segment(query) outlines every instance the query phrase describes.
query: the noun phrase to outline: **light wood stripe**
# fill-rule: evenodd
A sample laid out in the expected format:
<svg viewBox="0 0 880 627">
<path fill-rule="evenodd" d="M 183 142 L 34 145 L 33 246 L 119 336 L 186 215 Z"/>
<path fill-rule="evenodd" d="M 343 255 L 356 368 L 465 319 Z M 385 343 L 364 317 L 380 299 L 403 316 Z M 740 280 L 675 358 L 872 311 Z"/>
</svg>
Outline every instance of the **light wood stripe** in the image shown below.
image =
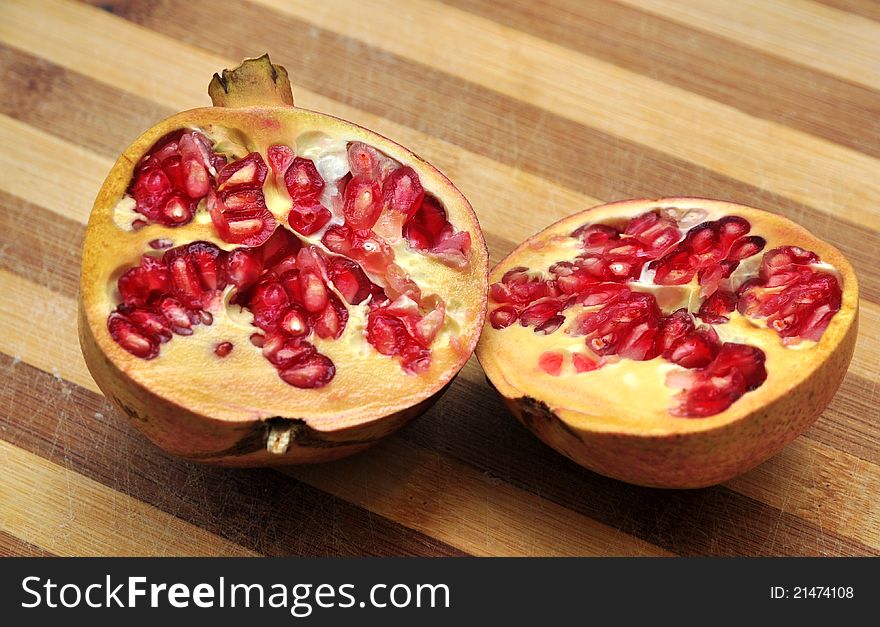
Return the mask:
<svg viewBox="0 0 880 627">
<path fill-rule="evenodd" d="M 830 6 L 837 9 L 850 12 L 868 18 L 876 20 L 880 20 L 880 4 L 875 0 L 818 0 L 823 4 Z"/>
<path fill-rule="evenodd" d="M 505 538 L 511 542 L 505 554 L 517 555 L 522 543 L 538 541 L 521 535 L 527 527 L 515 518 L 510 503 L 530 504 L 522 508 L 523 516 L 530 517 L 541 511 L 543 529 L 570 535 L 564 528 L 575 524 L 586 536 L 568 538 L 567 542 L 580 544 L 576 550 L 597 554 L 610 551 L 612 547 L 591 544 L 596 537 L 615 537 L 605 525 L 602 534 L 598 534 L 595 521 L 501 482 L 487 482 L 485 476 L 435 453 L 396 439 L 381 448 L 383 454 L 372 452 L 349 461 L 320 466 L 317 471 L 307 468 L 292 470 L 290 474 L 318 488 L 469 552 L 481 554 L 497 551 L 499 547 L 480 543 L 468 521 L 490 519 L 503 526 L 491 538 Z M 0 350 L 31 365 L 100 394 L 87 371 L 77 344 L 72 301 L 9 273 L 0 271 L 0 282 L 6 287 L 10 305 L 0 309 Z M 813 517 L 806 519 L 867 543 L 863 526 L 846 527 L 845 520 L 862 520 L 864 503 L 850 501 L 840 521 Z M 834 456 L 839 467 L 851 457 L 802 437 L 806 453 L 796 464 L 810 465 L 817 456 Z M 792 477 L 787 487 L 799 502 L 809 502 L 815 486 L 801 473 Z M 762 481 L 758 480 L 749 486 L 749 496 L 772 505 L 780 501 L 772 489 L 765 494 L 758 494 Z M 615 544 L 617 553 L 635 554 L 650 549 L 635 539 L 624 535 L 631 544 L 628 548 L 620 539 Z M 848 477 L 829 473 L 830 490 L 847 494 L 852 484 Z M 415 475 L 412 484 L 389 496 L 385 488 L 394 478 Z M 421 495 L 435 507 L 435 511 L 423 512 L 422 505 L 413 509 L 407 497 Z M 462 374 L 474 383 L 482 385 L 482 374 L 474 367 Z M 535 546 L 534 555 L 552 551 L 560 545 L 551 543 Z M 59 340 L 47 346 L 39 340 L 52 332 Z M 877 466 L 870 465 L 867 484 L 880 475 Z M 455 508 L 466 513 L 449 522 L 446 515 Z M 350 482 L 352 477 L 363 477 L 371 488 L 365 493 L 364 484 Z M 407 463 L 399 468 L 390 459 L 405 459 Z M 868 539 L 874 538 L 877 528 L 868 528 Z M 449 529 L 459 517 L 462 528 Z"/>
<path fill-rule="evenodd" d="M 735 2 L 720 2 L 712 0 L 616 0 L 622 3 L 697 27 L 808 66 L 876 89 L 880 88 L 880 24 L 851 13 L 806 0 L 739 0 Z"/>
<path fill-rule="evenodd" d="M 873 202 L 880 192 L 876 175 L 880 161 L 790 128 L 750 116 L 738 110 L 586 56 L 560 46 L 430 0 L 412 0 L 402 5 L 390 0 L 379 0 L 354 10 L 342 0 L 330 0 L 314 7 L 274 0 L 254 0 L 261 5 L 441 71 L 635 143 L 661 149 L 667 153 L 848 220 L 855 220 L 874 229 L 880 229 L 880 213 Z M 827 185 L 828 179 L 836 181 L 833 189 Z M 455 31 L 455 40 L 444 36 Z"/>
<path fill-rule="evenodd" d="M 254 554 L 241 547 L 78 474 L 0 440 L 0 499 L 4 505 L 0 511 L 0 530 L 60 556 L 160 556 L 179 555 L 202 556 L 246 556 Z"/>
<path fill-rule="evenodd" d="M 512 487 L 494 485 L 479 473 L 448 459 L 439 467 L 436 454 L 396 440 L 382 447 L 381 461 L 373 451 L 362 457 L 375 462 L 343 481 L 337 464 L 319 466 L 320 470 L 294 470 L 289 473 L 311 485 L 469 552 L 515 555 L 531 542 L 530 554 L 617 555 L 659 555 L 662 550 L 553 503 Z M 0 278 L 15 308 L 4 306 L 0 329 L 3 338 L 0 350 L 31 365 L 100 394 L 86 368 L 77 344 L 73 301 L 50 292 L 6 272 L 0 272 Z M 407 460 L 408 473 L 428 473 L 417 483 L 409 486 L 409 492 L 383 493 L 390 476 L 386 472 L 390 459 Z M 487 520 L 490 512 L 497 527 L 481 546 L 466 523 L 461 529 L 454 526 L 455 521 Z M 431 500 L 439 508 L 430 520 L 420 519 L 426 506 L 413 507 L 409 497 Z M 370 498 L 352 489 L 351 478 L 355 476 L 363 477 L 371 487 Z M 517 519 L 512 503 L 528 504 L 522 514 L 529 523 Z M 461 513 L 450 521 L 443 514 L 453 506 Z M 56 336 L 58 340 L 47 345 L 41 338 Z M 566 545 L 560 545 L 553 537 L 566 537 Z M 528 530 L 533 523 L 544 531 Z"/>
</svg>

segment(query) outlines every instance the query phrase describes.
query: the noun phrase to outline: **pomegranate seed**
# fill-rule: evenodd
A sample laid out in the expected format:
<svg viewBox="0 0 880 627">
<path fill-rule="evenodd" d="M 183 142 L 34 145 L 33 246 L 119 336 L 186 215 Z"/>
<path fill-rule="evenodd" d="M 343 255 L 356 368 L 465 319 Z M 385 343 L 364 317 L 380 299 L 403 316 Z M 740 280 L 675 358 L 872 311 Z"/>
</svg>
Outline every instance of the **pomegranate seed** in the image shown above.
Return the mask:
<svg viewBox="0 0 880 627">
<path fill-rule="evenodd" d="M 169 239 L 154 239 L 149 242 L 150 247 L 157 250 L 171 248 L 173 245 L 173 241 Z"/>
<path fill-rule="evenodd" d="M 160 343 L 164 343 L 170 340 L 172 336 L 171 329 L 168 322 L 165 317 L 150 310 L 139 308 L 133 308 L 125 311 L 125 316 L 143 333 L 145 337 L 152 338 Z M 122 312 L 122 306 L 117 310 Z"/>
<path fill-rule="evenodd" d="M 368 316 L 367 335 L 368 341 L 383 355 L 396 355 L 401 353 L 410 340 L 402 321 L 391 316 L 379 314 L 373 312 Z"/>
<path fill-rule="evenodd" d="M 279 326 L 281 330 L 292 336 L 304 336 L 309 334 L 311 330 L 306 312 L 298 305 L 294 303 L 290 307 L 287 312 L 283 317 Z"/>
<path fill-rule="evenodd" d="M 218 174 L 218 192 L 242 189 L 255 189 L 262 188 L 268 172 L 267 166 L 258 152 L 252 152 L 246 156 L 231 163 L 222 168 Z"/>
<path fill-rule="evenodd" d="M 696 315 L 706 323 L 715 324 L 727 323 L 729 320 L 728 314 L 732 312 L 736 308 L 737 302 L 737 298 L 735 294 L 729 291 L 715 291 L 711 296 L 704 301 Z"/>
<path fill-rule="evenodd" d="M 452 225 L 448 222 L 446 212 L 432 196 L 425 196 L 419 208 L 404 225 L 403 234 L 412 248 L 419 250 L 430 250 L 441 240 L 452 235 Z"/>
<path fill-rule="evenodd" d="M 249 339 L 252 344 L 257 347 L 263 347 L 265 342 L 265 336 L 259 333 L 255 333 L 250 335 Z"/>
<path fill-rule="evenodd" d="M 371 282 L 358 264 L 351 260 L 344 257 L 331 257 L 327 262 L 329 276 L 335 287 L 343 296 L 347 302 L 354 305 L 363 302 L 370 294 Z"/>
<path fill-rule="evenodd" d="M 376 150 L 369 146 L 361 142 L 352 142 L 348 147 L 348 158 L 352 175 L 355 177 L 361 177 L 370 180 L 378 179 L 379 175 L 379 156 Z"/>
<path fill-rule="evenodd" d="M 273 145 L 268 148 L 267 153 L 270 166 L 275 176 L 280 178 L 284 176 L 294 159 L 295 155 L 292 149 L 283 145 Z"/>
<path fill-rule="evenodd" d="M 517 320 L 518 316 L 516 309 L 508 305 L 504 305 L 494 310 L 489 314 L 489 318 L 491 326 L 496 329 L 502 329 L 507 327 L 514 323 Z"/>
<path fill-rule="evenodd" d="M 327 305 L 328 299 L 326 287 L 321 278 L 312 272 L 300 272 L 299 278 L 301 287 L 303 304 L 305 305 L 306 310 L 312 313 L 323 311 Z"/>
<path fill-rule="evenodd" d="M 558 376 L 560 375 L 563 363 L 563 353 L 556 351 L 545 351 L 539 358 L 538 364 L 541 369 L 552 376 Z"/>
<path fill-rule="evenodd" d="M 348 318 L 348 311 L 334 294 L 328 294 L 328 305 L 319 313 L 311 318 L 315 333 L 320 337 L 325 339 L 329 338 L 338 339 L 342 334 L 345 328 Z"/>
<path fill-rule="evenodd" d="M 124 349 L 137 357 L 144 359 L 151 359 L 157 356 L 159 352 L 158 343 L 143 333 L 123 315 L 113 311 L 108 318 L 108 330 L 112 338 Z"/>
<path fill-rule="evenodd" d="M 124 303 L 133 306 L 143 306 L 169 291 L 171 287 L 171 279 L 167 267 L 162 261 L 148 255 L 144 255 L 139 266 L 130 269 L 119 278 L 117 286 Z"/>
<path fill-rule="evenodd" d="M 424 197 L 424 191 L 415 170 L 408 166 L 403 166 L 393 171 L 384 182 L 382 193 L 384 206 L 391 210 L 403 214 L 408 217 L 418 210 Z"/>
<path fill-rule="evenodd" d="M 695 329 L 695 325 L 691 315 L 686 308 L 681 308 L 669 316 L 662 317 L 658 326 L 658 331 L 655 342 L 655 354 L 666 354 L 678 339 L 685 337 Z"/>
<path fill-rule="evenodd" d="M 297 338 L 286 337 L 280 334 L 270 336 L 264 344 L 262 353 L 268 361 L 279 368 L 288 368 L 307 359 L 316 354 L 316 350 L 314 346 L 308 342 Z"/>
<path fill-rule="evenodd" d="M 227 341 L 217 344 L 214 349 L 215 354 L 219 357 L 224 358 L 230 354 L 234 347 L 232 343 Z"/>
<path fill-rule="evenodd" d="M 295 387 L 307 389 L 324 387 L 335 377 L 335 367 L 332 361 L 324 355 L 316 354 L 301 361 L 289 368 L 279 372 L 279 376 L 287 383 Z"/>
<path fill-rule="evenodd" d="M 577 373 L 581 373 L 595 370 L 599 368 L 598 363 L 582 353 L 573 353 L 572 358 L 573 364 Z"/>
<path fill-rule="evenodd" d="M 558 300 L 549 297 L 539 299 L 521 312 L 519 316 L 520 324 L 527 327 L 530 326 L 539 327 L 558 314 L 563 304 Z"/>
<path fill-rule="evenodd" d="M 192 335 L 192 325 L 198 320 L 189 312 L 175 298 L 167 297 L 158 302 L 158 308 L 159 310 L 169 323 L 173 332 L 180 335 Z"/>
<path fill-rule="evenodd" d="M 760 252 L 766 244 L 766 240 L 758 236 L 750 236 L 738 239 L 732 245 L 728 253 L 727 258 L 731 260 L 739 261 L 752 256 Z"/>
<path fill-rule="evenodd" d="M 321 229 L 332 217 L 330 211 L 321 204 L 315 200 L 309 199 L 305 200 L 293 205 L 288 215 L 288 222 L 290 226 L 302 235 L 311 235 Z"/>
<path fill-rule="evenodd" d="M 251 250 L 239 248 L 229 253 L 226 259 L 226 266 L 225 271 L 228 281 L 239 289 L 243 289 L 256 281 L 263 269 L 259 254 Z"/>
<path fill-rule="evenodd" d="M 356 230 L 367 230 L 372 228 L 378 218 L 382 208 L 380 200 L 381 192 L 378 182 L 364 177 L 356 176 L 348 183 L 344 195 L 343 211 L 347 225 Z"/>
<path fill-rule="evenodd" d="M 707 366 L 716 356 L 721 345 L 714 330 L 702 328 L 677 339 L 668 350 L 663 353 L 664 358 L 685 368 L 701 368 Z"/>
<path fill-rule="evenodd" d="M 308 200 L 315 202 L 324 189 L 325 182 L 312 161 L 301 157 L 295 157 L 286 172 L 284 178 L 287 189 L 294 203 L 302 203 Z"/>
<path fill-rule="evenodd" d="M 187 194 L 191 199 L 196 200 L 203 198 L 210 191 L 211 182 L 207 171 L 203 165 L 192 159 L 186 159 L 182 164 L 183 186 Z"/>
<path fill-rule="evenodd" d="M 194 242 L 165 252 L 163 260 L 168 266 L 171 282 L 171 290 L 176 297 L 187 306 L 196 309 L 207 307 L 220 289 L 225 286 L 225 279 L 222 275 L 222 251 L 216 246 L 208 242 Z"/>
</svg>

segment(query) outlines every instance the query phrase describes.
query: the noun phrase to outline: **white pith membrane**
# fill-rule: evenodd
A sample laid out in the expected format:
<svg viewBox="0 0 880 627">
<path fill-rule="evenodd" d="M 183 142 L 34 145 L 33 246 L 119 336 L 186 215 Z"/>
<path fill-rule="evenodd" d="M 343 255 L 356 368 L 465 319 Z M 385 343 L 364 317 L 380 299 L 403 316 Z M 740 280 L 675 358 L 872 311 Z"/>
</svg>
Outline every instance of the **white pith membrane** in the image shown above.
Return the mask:
<svg viewBox="0 0 880 627">
<path fill-rule="evenodd" d="M 323 285 L 344 305 L 348 318 L 339 337 L 319 337 L 313 328 L 304 338 L 335 365 L 335 376 L 320 386 L 320 395 L 307 388 L 283 381 L 252 336 L 269 334 L 254 326 L 254 314 L 236 299 L 237 287 L 228 283 L 204 309 L 210 316 L 195 316 L 190 329 L 175 329 L 170 341 L 161 342 L 156 358 L 141 359 L 129 351 L 115 358 L 137 382 L 167 398 L 183 395 L 195 406 L 220 419 L 245 419 L 275 415 L 308 415 L 317 419 L 343 417 L 349 412 L 381 414 L 425 397 L 449 380 L 472 348 L 483 306 L 474 300 L 465 285 L 480 281 L 480 252 L 471 255 L 467 246 L 460 257 L 413 247 L 400 233 L 395 238 L 387 231 L 385 239 L 404 282 L 416 285 L 421 296 L 382 299 L 376 292 L 357 304 L 349 303 L 330 278 Z M 282 123 L 274 133 L 260 133 L 236 118 L 243 130 L 232 125 L 206 124 L 185 129 L 205 135 L 215 151 L 225 157 L 228 164 L 257 151 L 269 169 L 262 188 L 266 207 L 279 226 L 295 235 L 304 250 L 312 247 L 327 259 L 341 256 L 329 251 L 322 241 L 328 230 L 344 223 L 343 192 L 337 185 L 350 171 L 347 149 L 364 138 L 339 132 L 332 122 L 329 131 L 310 129 L 307 119 L 298 124 Z M 139 263 L 142 254 L 160 260 L 165 253 L 198 241 L 209 242 L 227 253 L 247 246 L 222 240 L 207 208 L 208 198 L 198 199 L 191 221 L 179 226 L 166 226 L 137 212 L 132 195 L 125 193 L 99 219 L 106 234 L 125 243 L 114 242 L 113 248 L 126 251 L 114 263 L 104 264 L 105 292 L 97 297 L 107 303 L 105 318 L 123 301 L 117 287 L 118 278 Z M 269 166 L 267 148 L 277 145 L 289 146 L 297 158 L 310 159 L 325 182 L 322 192 L 314 198 L 332 214 L 327 223 L 307 235 L 297 233 L 286 223 L 292 202 L 281 173 L 278 177 Z M 404 309 L 419 323 L 430 316 L 430 342 L 423 348 L 429 359 L 407 368 L 401 355 L 381 354 L 366 337 L 371 309 L 385 310 L 391 305 L 389 316 L 402 318 Z M 470 224 L 462 221 L 461 210 L 439 200 L 446 191 L 442 176 L 415 165 L 426 196 L 446 211 L 453 234 L 469 234 Z M 383 169 L 381 182 L 401 165 L 379 138 L 375 144 Z M 394 292 L 386 276 L 380 269 L 363 270 L 368 279 L 383 291 Z M 224 394 L 231 384 L 237 386 L 234 395 Z"/>
<path fill-rule="evenodd" d="M 694 419 L 685 419 L 674 414 L 681 405 L 680 375 L 694 369 L 686 369 L 660 356 L 641 361 L 613 355 L 602 357 L 591 349 L 590 338 L 572 333 L 579 315 L 602 310 L 608 303 L 590 306 L 572 304 L 559 313 L 565 320 L 547 335 L 536 331 L 534 323 L 524 327 L 519 318 L 504 328 L 492 328 L 492 312 L 510 304 L 491 297 L 477 356 L 490 378 L 505 398 L 531 397 L 546 403 L 551 410 L 574 426 L 597 430 L 662 434 L 711 428 L 726 421 L 741 408 L 759 406 L 778 391 L 777 383 L 788 376 L 795 386 L 800 372 L 806 376 L 825 356 L 817 345 L 834 340 L 839 316 L 835 315 L 819 341 L 797 338 L 784 338 L 767 324 L 767 318 L 744 316 L 735 309 L 727 315 L 730 322 L 710 324 L 694 317 L 704 300 L 696 273 L 685 285 L 654 285 L 654 271 L 648 261 L 636 279 L 622 282 L 630 291 L 654 295 L 663 317 L 686 307 L 697 329 L 710 326 L 717 334 L 720 343 L 744 344 L 761 350 L 766 358 L 767 381 L 743 394 L 725 410 Z M 717 288 L 734 292 L 758 273 L 764 253 L 788 245 L 811 247 L 788 226 L 767 218 L 770 214 L 754 209 L 698 199 L 676 199 L 676 206 L 639 202 L 614 204 L 590 210 L 579 221 L 576 215 L 557 224 L 527 241 L 496 267 L 490 275 L 490 286 L 500 282 L 513 268 L 527 268 L 527 276 L 543 281 L 557 278 L 549 268 L 560 261 L 574 262 L 584 251 L 584 243 L 571 235 L 578 227 L 594 224 L 609 225 L 623 231 L 630 220 L 651 211 L 677 219 L 681 241 L 690 229 L 702 223 L 733 215 L 746 219 L 751 227 L 748 236 L 759 236 L 767 242 L 759 253 L 745 258 Z M 823 260 L 808 264 L 811 271 L 833 277 L 841 285 L 842 277 L 833 265 Z M 578 372 L 574 358 L 595 361 L 596 369 Z M 676 241 L 655 258 L 659 258 L 673 250 Z"/>
</svg>

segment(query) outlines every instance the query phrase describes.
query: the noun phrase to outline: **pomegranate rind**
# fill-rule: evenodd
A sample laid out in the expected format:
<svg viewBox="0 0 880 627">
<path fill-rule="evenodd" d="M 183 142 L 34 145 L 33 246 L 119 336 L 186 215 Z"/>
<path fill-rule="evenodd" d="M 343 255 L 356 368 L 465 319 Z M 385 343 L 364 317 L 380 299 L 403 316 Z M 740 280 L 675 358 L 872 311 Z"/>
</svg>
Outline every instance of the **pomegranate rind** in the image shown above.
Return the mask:
<svg viewBox="0 0 880 627">
<path fill-rule="evenodd" d="M 718 333 L 744 334 L 744 342 L 760 347 L 766 355 L 767 380 L 760 387 L 743 395 L 724 411 L 704 418 L 681 418 L 669 413 L 679 390 L 665 385 L 665 374 L 679 368 L 661 358 L 645 361 L 620 360 L 594 371 L 578 374 L 571 363 L 564 364 L 562 376 L 547 375 L 538 365 L 541 353 L 556 348 L 550 336 L 540 336 L 518 324 L 495 330 L 487 320 L 476 354 L 489 380 L 516 418 L 551 447 L 583 466 L 604 475 L 639 485 L 673 488 L 694 488 L 722 483 L 766 461 L 813 423 L 831 400 L 844 377 L 854 349 L 858 324 L 858 282 L 850 264 L 837 249 L 815 237 L 802 227 L 778 215 L 739 204 L 700 198 L 635 199 L 599 206 L 565 218 L 524 242 L 490 271 L 490 286 L 514 266 L 540 271 L 561 260 L 559 243 L 583 224 L 597 223 L 623 225 L 631 218 L 658 208 L 706 211 L 700 222 L 736 214 L 752 223 L 751 233 L 767 239 L 766 251 L 788 243 L 815 252 L 842 284 L 842 304 L 817 343 L 805 342 L 796 347 L 787 346 L 775 331 L 735 314 L 727 325 L 714 325 Z M 574 349 L 583 350 L 583 338 L 569 338 Z M 696 313 L 700 298 L 696 295 L 691 312 Z M 579 250 L 573 245 L 568 252 L 573 258 Z M 489 302 L 490 312 L 500 304 Z M 562 334 L 569 320 L 555 333 Z"/>
<path fill-rule="evenodd" d="M 351 454 L 394 431 L 434 402 L 463 366 L 474 350 L 484 320 L 487 285 L 488 253 L 475 213 L 465 198 L 441 172 L 405 148 L 372 131 L 328 115 L 289 106 L 252 106 L 235 109 L 209 107 L 182 112 L 162 121 L 140 136 L 118 159 L 99 192 L 86 230 L 81 277 L 79 328 L 81 346 L 90 372 L 103 392 L 131 417 L 134 424 L 164 449 L 183 457 L 223 465 L 249 466 L 324 461 Z M 322 344 L 321 351 L 333 360 L 338 370 L 332 382 L 320 390 L 300 390 L 285 383 L 247 338 L 257 329 L 240 320 L 236 323 L 214 312 L 214 324 L 197 328 L 194 335 L 162 345 L 162 354 L 147 365 L 114 342 L 106 328 L 107 316 L 119 301 L 114 286 L 121 271 L 135 265 L 154 239 L 170 239 L 177 245 L 199 240 L 211 242 L 228 251 L 239 246 L 222 241 L 210 221 L 197 217 L 188 226 L 171 229 L 153 223 L 139 230 L 123 231 L 114 221 L 114 207 L 123 196 L 136 163 L 162 135 L 179 128 L 230 129 L 248 138 L 248 151 L 258 151 L 265 158 L 268 147 L 310 134 L 344 143 L 362 141 L 395 160 L 414 169 L 426 191 L 442 201 L 456 229 L 469 233 L 472 243 L 466 269 L 454 269 L 426 258 L 422 267 L 430 267 L 432 289 L 448 301 L 459 304 L 453 312 L 457 328 L 432 347 L 431 367 L 419 377 L 406 374 L 397 361 L 377 353 L 356 333 L 362 333 L 367 321 L 350 320 L 341 339 Z M 299 436 L 301 443 L 289 442 L 285 454 L 268 453 L 265 445 L 269 425 L 289 425 Z M 281 228 L 285 228 L 289 199 L 267 192 L 267 204 Z M 231 340 L 237 348 L 221 360 L 212 351 L 217 343 Z M 234 339 L 226 332 L 239 329 Z"/>
</svg>

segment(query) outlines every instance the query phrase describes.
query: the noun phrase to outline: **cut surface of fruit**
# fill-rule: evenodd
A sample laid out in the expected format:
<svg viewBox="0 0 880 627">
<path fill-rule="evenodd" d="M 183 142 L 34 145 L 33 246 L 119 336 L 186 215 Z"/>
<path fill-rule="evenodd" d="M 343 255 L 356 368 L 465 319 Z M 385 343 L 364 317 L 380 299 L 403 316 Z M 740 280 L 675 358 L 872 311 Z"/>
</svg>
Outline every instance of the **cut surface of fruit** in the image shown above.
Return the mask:
<svg viewBox="0 0 880 627">
<path fill-rule="evenodd" d="M 122 405 L 144 419 L 139 427 L 169 451 L 214 462 L 247 465 L 277 462 L 266 449 L 236 453 L 232 444 L 250 436 L 278 442 L 276 425 L 316 441 L 307 453 L 297 444 L 281 463 L 334 458 L 363 447 L 423 409 L 449 383 L 473 351 L 485 315 L 487 254 L 473 209 L 449 181 L 434 168 L 395 143 L 346 121 L 291 107 L 285 71 L 262 57 L 216 77 L 209 90 L 218 106 L 180 113 L 158 124 L 136 141 L 109 175 L 92 211 L 84 249 L 80 327 L 83 350 L 97 383 Z M 425 241 L 412 246 L 406 233 L 421 228 Z"/>
<path fill-rule="evenodd" d="M 782 217 L 742 205 L 702 199 L 676 198 L 612 203 L 568 217 L 525 242 L 490 273 L 489 311 L 477 354 L 488 376 L 516 415 L 546 441 L 588 467 L 641 484 L 681 486 L 715 483 L 757 464 L 805 428 L 821 412 L 842 377 L 852 349 L 857 309 L 857 282 L 850 266 L 838 251 Z M 678 441 L 693 442 L 694 450 L 715 438 L 722 440 L 718 469 L 696 468 L 683 452 L 680 469 L 670 467 L 675 454 L 652 470 L 636 460 L 628 470 L 594 447 L 599 440 L 617 446 L 673 448 Z M 748 432 L 737 452 L 736 432 Z M 706 459 L 714 456 L 699 448 Z M 803 406 L 787 408 L 798 400 Z"/>
</svg>

